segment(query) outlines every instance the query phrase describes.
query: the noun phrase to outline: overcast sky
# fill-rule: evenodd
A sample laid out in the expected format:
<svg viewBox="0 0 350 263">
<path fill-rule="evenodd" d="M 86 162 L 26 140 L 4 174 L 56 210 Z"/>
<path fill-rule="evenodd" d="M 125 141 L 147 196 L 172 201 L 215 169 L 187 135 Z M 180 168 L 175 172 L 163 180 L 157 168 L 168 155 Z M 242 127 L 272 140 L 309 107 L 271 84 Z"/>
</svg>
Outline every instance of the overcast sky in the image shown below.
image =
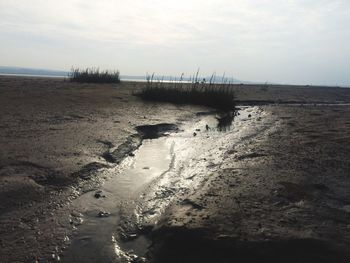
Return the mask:
<svg viewBox="0 0 350 263">
<path fill-rule="evenodd" d="M 107 69 L 119 69 L 123 75 L 143 75 L 147 72 L 155 72 L 161 75 L 179 75 L 183 72 L 190 74 L 200 67 L 203 75 L 210 74 L 214 71 L 243 80 L 276 82 L 280 83 L 350 85 L 350 0 L 173 0 L 29 0 L 0 0 L 0 65 L 69 70 L 71 66 L 97 66 Z"/>
</svg>

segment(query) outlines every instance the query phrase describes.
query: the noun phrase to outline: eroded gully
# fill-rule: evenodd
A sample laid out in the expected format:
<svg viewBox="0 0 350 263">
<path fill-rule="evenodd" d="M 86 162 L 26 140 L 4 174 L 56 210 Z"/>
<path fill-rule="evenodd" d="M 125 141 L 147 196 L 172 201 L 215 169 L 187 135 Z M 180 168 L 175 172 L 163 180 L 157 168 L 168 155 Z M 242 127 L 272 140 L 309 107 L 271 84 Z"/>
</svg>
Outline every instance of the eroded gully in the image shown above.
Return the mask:
<svg viewBox="0 0 350 263">
<path fill-rule="evenodd" d="M 245 139 L 254 136 L 273 126 L 272 120 L 267 112 L 258 107 L 245 107 L 240 109 L 230 118 L 218 120 L 220 116 L 210 113 L 201 113 L 192 121 L 180 126 L 178 131 L 154 139 L 144 139 L 141 146 L 130 156 L 124 159 L 121 164 L 112 169 L 107 169 L 101 172 L 108 178 L 99 189 L 85 193 L 73 201 L 74 213 L 71 217 L 78 226 L 68 248 L 61 257 L 61 262 L 95 262 L 146 262 L 148 247 L 152 244 L 146 234 L 156 226 L 163 213 L 169 204 L 192 189 L 198 189 L 210 174 L 216 170 L 225 168 L 225 156 L 236 144 L 243 143 Z"/>
</svg>

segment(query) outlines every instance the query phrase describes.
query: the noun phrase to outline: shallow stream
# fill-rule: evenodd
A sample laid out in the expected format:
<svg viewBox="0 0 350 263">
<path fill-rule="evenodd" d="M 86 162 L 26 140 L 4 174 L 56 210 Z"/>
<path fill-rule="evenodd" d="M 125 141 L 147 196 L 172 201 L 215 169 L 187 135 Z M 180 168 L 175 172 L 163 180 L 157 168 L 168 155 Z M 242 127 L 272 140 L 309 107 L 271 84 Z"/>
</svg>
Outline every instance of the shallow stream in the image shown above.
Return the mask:
<svg viewBox="0 0 350 263">
<path fill-rule="evenodd" d="M 237 140 L 250 133 L 245 131 L 246 121 L 250 121 L 252 114 L 256 120 L 260 117 L 259 108 L 245 107 L 230 117 L 220 118 L 214 114 L 201 113 L 192 121 L 180 126 L 181 130 L 168 136 L 143 140 L 142 145 L 132 154 L 124 160 L 118 169 L 111 169 L 108 173 L 113 175 L 106 180 L 100 188 L 82 195 L 73 202 L 77 212 L 73 215 L 74 220 L 80 220 L 81 224 L 76 231 L 70 245 L 61 258 L 61 262 L 82 262 L 86 263 L 111 262 L 144 262 L 148 247 L 152 244 L 142 232 L 142 227 L 157 224 L 157 220 L 176 196 L 183 194 L 190 188 L 196 188 L 206 175 L 220 166 L 224 155 L 233 138 Z"/>
</svg>

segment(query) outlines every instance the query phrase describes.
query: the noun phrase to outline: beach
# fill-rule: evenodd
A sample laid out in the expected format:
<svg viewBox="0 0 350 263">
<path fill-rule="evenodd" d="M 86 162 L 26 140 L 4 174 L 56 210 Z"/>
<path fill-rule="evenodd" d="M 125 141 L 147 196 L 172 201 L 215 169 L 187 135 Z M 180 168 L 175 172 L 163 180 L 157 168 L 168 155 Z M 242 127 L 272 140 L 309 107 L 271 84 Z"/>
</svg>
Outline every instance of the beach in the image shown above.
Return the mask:
<svg viewBox="0 0 350 263">
<path fill-rule="evenodd" d="M 323 87 L 268 85 L 234 85 L 237 107 L 232 123 L 220 127 L 216 122 L 225 115 L 214 109 L 198 106 L 145 102 L 133 94 L 145 85 L 140 82 L 123 82 L 119 84 L 79 84 L 63 79 L 0 76 L 0 252 L 3 262 L 207 262 L 257 262 L 349 262 L 350 228 L 349 161 L 350 151 L 350 89 L 335 87 Z"/>
</svg>

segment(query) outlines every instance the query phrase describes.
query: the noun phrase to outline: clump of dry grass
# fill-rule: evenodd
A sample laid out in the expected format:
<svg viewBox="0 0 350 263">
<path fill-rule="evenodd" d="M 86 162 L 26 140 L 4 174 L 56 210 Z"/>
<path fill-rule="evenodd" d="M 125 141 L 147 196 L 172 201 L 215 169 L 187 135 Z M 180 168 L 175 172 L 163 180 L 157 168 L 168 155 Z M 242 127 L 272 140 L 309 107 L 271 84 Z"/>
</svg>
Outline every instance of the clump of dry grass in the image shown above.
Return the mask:
<svg viewBox="0 0 350 263">
<path fill-rule="evenodd" d="M 76 68 L 73 67 L 69 76 L 70 81 L 75 82 L 97 83 L 120 83 L 120 75 L 119 71 L 107 71 L 109 70 L 102 71 L 101 72 L 99 68 L 88 68 L 84 69 Z"/>
<path fill-rule="evenodd" d="M 230 82 L 223 81 L 219 84 L 215 84 L 215 74 L 213 74 L 208 82 L 204 79 L 198 78 L 199 70 L 194 76 L 190 78 L 190 82 L 183 82 L 183 73 L 179 79 L 174 78 L 174 81 L 170 82 L 165 82 L 162 80 L 154 80 L 154 74 L 150 76 L 147 76 L 147 81 L 145 87 L 139 92 L 136 95 L 145 100 L 152 101 L 167 102 L 177 104 L 190 104 L 206 106 L 226 111 L 231 111 L 235 109 L 235 98 L 232 83 Z"/>
</svg>

